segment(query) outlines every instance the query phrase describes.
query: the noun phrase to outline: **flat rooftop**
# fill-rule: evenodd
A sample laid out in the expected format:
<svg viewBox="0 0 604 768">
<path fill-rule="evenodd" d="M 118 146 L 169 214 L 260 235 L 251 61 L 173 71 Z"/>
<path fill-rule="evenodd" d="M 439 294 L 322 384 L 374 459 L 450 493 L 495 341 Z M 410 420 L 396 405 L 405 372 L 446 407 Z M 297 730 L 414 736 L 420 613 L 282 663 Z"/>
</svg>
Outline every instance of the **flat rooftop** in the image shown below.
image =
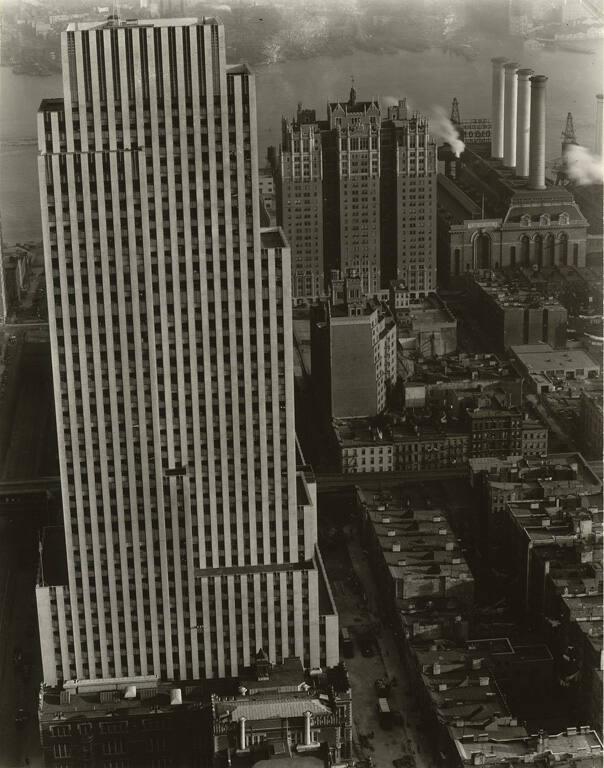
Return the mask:
<svg viewBox="0 0 604 768">
<path fill-rule="evenodd" d="M 479 277 L 474 273 L 473 278 L 474 282 L 494 303 L 503 308 L 512 307 L 536 309 L 545 307 L 552 308 L 558 308 L 566 314 L 566 309 L 556 299 L 543 295 L 537 288 L 523 287 L 512 284 L 502 271 L 493 271 L 488 278 Z"/>
<path fill-rule="evenodd" d="M 505 733 L 505 728 L 499 739 L 496 733 L 479 736 L 472 735 L 458 737 L 454 742 L 461 758 L 471 764 L 474 755 L 482 753 L 486 759 L 485 763 L 474 764 L 499 764 L 512 765 L 511 761 L 518 757 L 518 763 L 524 763 L 526 757 L 541 755 L 545 752 L 551 752 L 556 763 L 563 758 L 594 758 L 587 762 L 581 761 L 580 765 L 585 768 L 597 768 L 601 767 L 602 744 L 596 732 L 588 727 L 571 729 L 559 734 L 546 736 L 541 738 L 537 735 L 527 737 L 509 738 Z M 534 764 L 541 764 L 540 760 Z"/>
<path fill-rule="evenodd" d="M 119 28 L 146 27 L 165 27 L 203 25 L 216 25 L 220 22 L 214 17 L 206 17 L 198 18 L 194 17 L 182 18 L 146 19 L 135 19 L 113 18 L 109 17 L 103 21 L 78 21 L 69 23 L 66 31 L 70 32 Z"/>
<path fill-rule="evenodd" d="M 401 421 L 393 422 L 385 429 L 380 429 L 381 438 L 374 427 L 372 419 L 363 417 L 343 419 L 331 419 L 336 438 L 340 443 L 352 445 L 377 445 L 382 444 L 386 447 L 390 444 L 401 442 L 406 442 L 423 440 L 464 438 L 469 440 L 469 432 L 463 428 L 459 421 L 449 420 L 448 424 L 441 424 L 439 418 L 435 417 L 420 423 L 420 433 L 416 434 L 410 423 Z"/>
<path fill-rule="evenodd" d="M 171 703 L 172 691 L 176 689 L 180 690 L 183 707 L 200 708 L 204 699 L 202 685 L 183 682 L 163 682 L 146 678 L 127 678 L 120 680 L 95 681 L 99 690 L 91 690 L 86 686 L 80 686 L 68 692 L 59 688 L 48 689 L 44 691 L 39 713 L 41 723 L 60 719 L 80 718 L 84 715 L 88 718 L 104 718 L 111 712 L 118 716 L 131 714 L 143 716 L 149 713 L 163 712 L 167 713 L 175 709 Z M 127 690 L 132 697 L 125 698 Z"/>
<path fill-rule="evenodd" d="M 586 352 L 580 349 L 565 349 L 555 350 L 547 344 L 511 345 L 511 351 L 527 369 L 529 373 L 540 373 L 574 371 L 582 369 L 586 372 L 591 371 L 600 371 L 600 367 L 596 364 Z"/>
</svg>

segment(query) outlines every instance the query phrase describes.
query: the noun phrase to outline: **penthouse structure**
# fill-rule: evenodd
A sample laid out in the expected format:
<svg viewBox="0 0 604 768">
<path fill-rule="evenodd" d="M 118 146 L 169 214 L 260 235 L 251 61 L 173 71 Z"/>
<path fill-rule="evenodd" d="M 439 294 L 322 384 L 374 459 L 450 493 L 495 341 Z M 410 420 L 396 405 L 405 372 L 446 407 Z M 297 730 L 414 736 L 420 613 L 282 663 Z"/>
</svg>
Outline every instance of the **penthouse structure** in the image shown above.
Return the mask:
<svg viewBox="0 0 604 768">
<path fill-rule="evenodd" d="M 516 284 L 510 283 L 503 274 L 490 272 L 481 274 L 473 273 L 467 282 L 468 300 L 468 308 L 479 325 L 490 338 L 497 349 L 503 351 L 514 345 L 545 343 L 556 349 L 566 347 L 568 310 L 556 300 L 544 297 L 539 291 L 522 289 Z"/>
<path fill-rule="evenodd" d="M 331 293 L 329 299 L 313 307 L 311 314 L 311 368 L 315 393 L 325 413 L 334 418 L 376 415 L 385 409 L 389 392 L 396 381 L 397 372 L 396 351 L 396 325 L 387 304 L 365 299 L 360 274 L 355 270 L 349 270 L 344 279 L 333 275 L 330 284 Z"/>
<path fill-rule="evenodd" d="M 377 101 L 358 101 L 354 86 L 347 100 L 328 103 L 326 120 L 317 120 L 315 111 L 298 107 L 296 118 L 282 121 L 282 140 L 277 176 L 280 221 L 292 245 L 293 263 L 293 291 L 295 300 L 312 300 L 323 294 L 331 270 L 345 272 L 352 268 L 359 274 L 363 296 L 372 298 L 393 279 L 403 278 L 414 296 L 424 296 L 436 288 L 436 145 L 430 137 L 428 119 L 416 113 L 409 114 L 404 99 L 383 113 Z"/>
<path fill-rule="evenodd" d="M 131 21 L 110 17 L 106 22 L 72 23 L 62 35 L 63 99 L 43 100 L 38 115 L 39 176 L 68 577 L 66 584 L 39 583 L 36 591 L 44 682 L 147 676 L 179 680 L 236 675 L 261 646 L 274 663 L 295 653 L 308 667 L 337 662 L 337 619 L 317 550 L 315 491 L 312 477 L 297 473 L 293 398 L 290 251 L 281 229 L 259 229 L 255 83 L 247 66 L 226 66 L 224 28 L 213 18 Z"/>
</svg>

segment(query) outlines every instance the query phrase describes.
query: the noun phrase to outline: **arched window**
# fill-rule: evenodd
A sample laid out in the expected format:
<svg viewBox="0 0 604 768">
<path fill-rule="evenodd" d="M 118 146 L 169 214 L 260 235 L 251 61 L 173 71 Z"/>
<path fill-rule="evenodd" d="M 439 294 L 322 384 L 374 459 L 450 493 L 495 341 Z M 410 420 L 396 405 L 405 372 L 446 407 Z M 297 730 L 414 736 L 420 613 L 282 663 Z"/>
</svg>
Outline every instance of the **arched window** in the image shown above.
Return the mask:
<svg viewBox="0 0 604 768">
<path fill-rule="evenodd" d="M 554 266 L 555 262 L 555 239 L 554 235 L 550 233 L 546 236 L 545 241 L 545 255 L 544 264 L 548 266 Z"/>
<path fill-rule="evenodd" d="M 578 244 L 574 243 L 576 244 L 573 244 L 573 266 L 578 266 L 579 256 L 579 251 Z"/>
<path fill-rule="evenodd" d="M 531 223 L 531 219 L 530 215 L 526 214 L 525 214 L 520 217 L 520 222 L 521 226 L 526 227 L 530 227 Z"/>
<path fill-rule="evenodd" d="M 559 255 L 559 262 L 561 265 L 568 266 L 568 236 L 564 233 L 560 236 Z"/>
<path fill-rule="evenodd" d="M 521 262 L 522 266 L 530 266 L 530 239 L 527 235 L 523 235 L 521 239 Z"/>
<path fill-rule="evenodd" d="M 562 212 L 561 214 L 560 212 L 558 219 L 558 223 L 561 225 L 568 225 L 570 222 L 570 218 L 568 213 L 564 212 Z"/>
<path fill-rule="evenodd" d="M 539 222 L 540 226 L 549 226 L 551 222 L 549 214 L 542 214 L 539 218 Z"/>
<path fill-rule="evenodd" d="M 476 236 L 474 243 L 474 260 L 475 268 L 480 269 L 490 269 L 491 263 L 491 238 L 485 233 L 481 233 Z"/>
<path fill-rule="evenodd" d="M 543 266 L 543 239 L 541 235 L 537 235 L 534 240 L 535 254 L 535 261 L 538 266 L 541 267 Z"/>
</svg>

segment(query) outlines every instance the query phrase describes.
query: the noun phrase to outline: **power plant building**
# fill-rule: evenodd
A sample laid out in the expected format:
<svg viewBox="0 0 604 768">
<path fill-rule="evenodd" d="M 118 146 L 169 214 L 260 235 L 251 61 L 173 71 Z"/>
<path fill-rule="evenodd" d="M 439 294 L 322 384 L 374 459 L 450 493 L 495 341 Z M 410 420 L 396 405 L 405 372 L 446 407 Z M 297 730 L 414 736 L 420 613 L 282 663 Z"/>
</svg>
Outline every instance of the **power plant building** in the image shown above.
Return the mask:
<svg viewBox="0 0 604 768">
<path fill-rule="evenodd" d="M 446 174 L 438 177 L 438 239 L 439 283 L 446 284 L 470 272 L 510 267 L 530 267 L 534 269 L 558 265 L 584 267 L 586 258 L 588 221 L 582 214 L 569 189 L 549 182 L 545 175 L 545 91 L 547 77 L 532 75 L 532 70 L 523 70 L 503 59 L 493 59 L 493 104 L 491 158 L 486 158 L 467 148 L 459 158 L 449 157 L 445 164 Z M 504 143 L 508 150 L 504 157 Z"/>
</svg>

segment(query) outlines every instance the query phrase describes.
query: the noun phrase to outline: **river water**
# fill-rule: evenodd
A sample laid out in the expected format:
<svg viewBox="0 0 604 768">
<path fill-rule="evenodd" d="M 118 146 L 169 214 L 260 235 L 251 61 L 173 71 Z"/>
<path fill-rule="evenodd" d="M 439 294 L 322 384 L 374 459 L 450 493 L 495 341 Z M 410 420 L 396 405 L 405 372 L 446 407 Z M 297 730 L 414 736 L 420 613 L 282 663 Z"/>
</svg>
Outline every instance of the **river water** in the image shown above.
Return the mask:
<svg viewBox="0 0 604 768">
<path fill-rule="evenodd" d="M 453 96 L 459 99 L 461 118 L 490 116 L 491 56 L 505 55 L 548 76 L 547 157 L 552 160 L 560 155 L 560 134 L 564 128 L 567 112 L 572 111 L 578 142 L 593 149 L 595 126 L 595 94 L 604 90 L 602 82 L 603 60 L 602 47 L 594 40 L 595 54 L 527 49 L 518 39 L 505 43 L 474 43 L 478 56 L 474 61 L 438 48 L 419 53 L 402 51 L 385 54 L 362 52 L 339 57 L 320 56 L 312 59 L 288 61 L 256 67 L 259 149 L 263 158 L 267 147 L 280 142 L 282 114 L 294 114 L 298 102 L 317 110 L 317 116 L 324 119 L 327 100 L 347 97 L 353 75 L 359 100 L 380 97 L 407 97 L 411 107 L 428 111 L 438 104 L 449 111 Z M 61 76 L 33 77 L 14 74 L 5 66 L 0 71 L 0 215 L 5 244 L 41 238 L 36 157 L 36 112 L 42 98 L 61 97 L 62 91 Z"/>
</svg>

